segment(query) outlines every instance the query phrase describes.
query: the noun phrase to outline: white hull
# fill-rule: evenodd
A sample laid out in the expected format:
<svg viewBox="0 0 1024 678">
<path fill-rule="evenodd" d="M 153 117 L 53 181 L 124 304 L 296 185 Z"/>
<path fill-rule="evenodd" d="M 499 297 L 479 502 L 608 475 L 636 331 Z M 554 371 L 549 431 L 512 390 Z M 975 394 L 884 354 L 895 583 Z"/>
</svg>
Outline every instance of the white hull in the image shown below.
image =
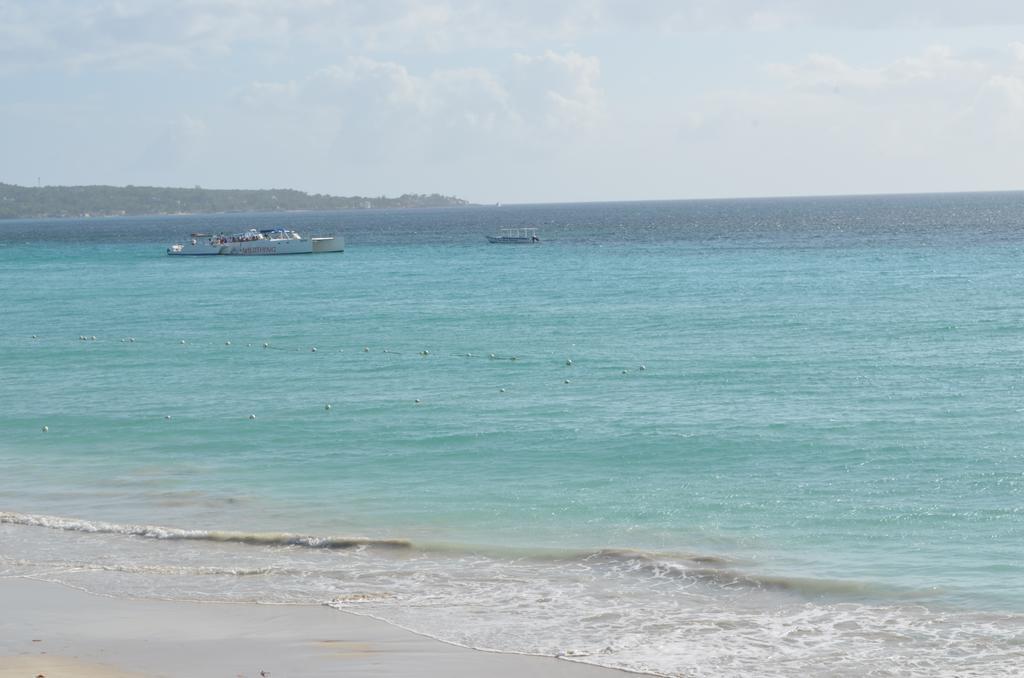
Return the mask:
<svg viewBox="0 0 1024 678">
<path fill-rule="evenodd" d="M 509 237 L 503 237 L 487 236 L 488 241 L 493 244 L 534 244 L 539 243 L 539 239 L 535 238 Z"/>
<path fill-rule="evenodd" d="M 316 237 L 297 239 L 280 239 L 268 238 L 256 240 L 236 242 L 219 242 L 213 239 L 205 239 L 174 245 L 167 250 L 168 255 L 181 256 L 227 255 L 232 256 L 258 256 L 339 252 L 344 251 L 344 240 L 340 237 Z"/>
</svg>

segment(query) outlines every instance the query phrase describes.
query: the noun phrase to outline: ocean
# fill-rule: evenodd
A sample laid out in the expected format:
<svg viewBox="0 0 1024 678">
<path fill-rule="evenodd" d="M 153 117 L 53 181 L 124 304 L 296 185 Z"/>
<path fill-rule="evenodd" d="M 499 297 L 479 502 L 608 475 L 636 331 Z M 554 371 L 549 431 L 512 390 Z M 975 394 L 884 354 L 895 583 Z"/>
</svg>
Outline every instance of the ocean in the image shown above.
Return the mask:
<svg viewBox="0 0 1024 678">
<path fill-rule="evenodd" d="M 112 596 L 188 600 L 326 604 L 467 647 L 544 655 L 666 676 L 1020 676 L 1024 656 L 1024 193 L 531 205 L 314 213 L 241 214 L 2 221 L 0 229 L 0 576 L 37 578 Z M 194 231 L 218 232 L 276 225 L 346 238 L 345 253 L 294 257 L 167 257 L 164 249 Z M 484 235 L 519 225 L 539 228 L 540 245 L 488 245 Z"/>
</svg>

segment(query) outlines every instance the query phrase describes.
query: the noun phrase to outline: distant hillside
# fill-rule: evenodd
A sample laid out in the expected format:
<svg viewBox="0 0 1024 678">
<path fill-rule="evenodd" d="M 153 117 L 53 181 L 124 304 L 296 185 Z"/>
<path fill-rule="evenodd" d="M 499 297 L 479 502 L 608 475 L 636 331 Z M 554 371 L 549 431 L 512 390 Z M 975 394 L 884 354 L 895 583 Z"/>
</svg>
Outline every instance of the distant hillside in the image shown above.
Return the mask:
<svg viewBox="0 0 1024 678">
<path fill-rule="evenodd" d="M 310 194 L 290 189 L 240 190 L 224 190 L 150 187 L 130 186 L 60 186 L 26 187 L 0 183 L 0 218 L 24 218 L 231 212 L 252 212 L 303 210 L 325 210 L 451 206 L 466 205 L 467 201 L 452 196 L 407 194 L 395 198 L 379 197 L 342 197 L 319 194 Z"/>
</svg>

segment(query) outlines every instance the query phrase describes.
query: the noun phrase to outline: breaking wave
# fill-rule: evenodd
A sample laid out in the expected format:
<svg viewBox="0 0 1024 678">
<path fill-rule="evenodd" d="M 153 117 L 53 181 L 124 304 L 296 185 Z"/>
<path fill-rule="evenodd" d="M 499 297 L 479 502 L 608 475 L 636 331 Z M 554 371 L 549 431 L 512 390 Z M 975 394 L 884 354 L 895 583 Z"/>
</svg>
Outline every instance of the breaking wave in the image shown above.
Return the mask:
<svg viewBox="0 0 1024 678">
<path fill-rule="evenodd" d="M 451 545 L 420 545 L 404 541 L 194 530 L 116 524 L 9 512 L 0 514 L 0 524 L 47 529 L 10 531 L 0 558 L 0 576 L 27 576 L 114 596 L 233 602 L 324 604 L 343 611 L 373 617 L 440 640 L 477 649 L 541 655 L 662 676 L 736 678 L 754 675 L 767 677 L 902 676 L 1017 676 L 1024 661 L 1024 616 L 922 605 L 866 583 L 773 576 L 749 572 L 749 564 L 718 556 L 623 549 L 570 550 L 482 549 Z"/>
<path fill-rule="evenodd" d="M 400 549 L 411 547 L 411 543 L 405 540 L 387 539 L 372 539 L 357 537 L 314 536 L 275 532 L 249 532 L 184 529 L 147 525 L 119 524 L 13 512 L 0 512 L 0 523 L 50 528 L 50 529 L 88 533 L 116 534 L 162 540 L 189 540 L 269 546 L 296 546 L 320 549 L 349 549 L 361 547 L 374 547 Z"/>
<path fill-rule="evenodd" d="M 201 541 L 259 546 L 289 546 L 325 550 L 345 550 L 367 548 L 441 554 L 453 558 L 472 555 L 546 562 L 662 579 L 683 579 L 731 589 L 740 588 L 802 592 L 812 595 L 864 593 L 868 588 L 864 583 L 757 575 L 738 571 L 734 561 L 719 556 L 609 548 L 592 550 L 552 550 L 534 551 L 519 549 L 433 545 L 418 545 L 408 540 L 306 535 L 281 532 L 252 532 L 188 529 L 149 525 L 121 524 L 53 516 L 0 511 L 0 523 L 91 534 L 107 534 L 173 541 Z M 233 574 L 226 570 L 218 574 Z"/>
</svg>

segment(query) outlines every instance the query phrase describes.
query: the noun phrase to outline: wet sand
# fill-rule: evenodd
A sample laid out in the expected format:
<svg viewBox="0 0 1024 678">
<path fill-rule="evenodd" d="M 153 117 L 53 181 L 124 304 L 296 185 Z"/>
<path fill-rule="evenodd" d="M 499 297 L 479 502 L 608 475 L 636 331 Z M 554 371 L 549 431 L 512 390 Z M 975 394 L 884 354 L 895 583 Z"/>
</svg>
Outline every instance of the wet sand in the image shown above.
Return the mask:
<svg viewBox="0 0 1024 678">
<path fill-rule="evenodd" d="M 632 674 L 551 658 L 491 653 L 466 649 L 423 637 L 372 619 L 319 606 L 202 603 L 117 599 L 94 595 L 56 584 L 17 578 L 0 579 L 0 678 L 194 678 L 312 678 L 320 676 L 376 676 L 390 678 L 409 676 L 516 678 L 522 676 L 561 678 L 621 678 Z"/>
</svg>

